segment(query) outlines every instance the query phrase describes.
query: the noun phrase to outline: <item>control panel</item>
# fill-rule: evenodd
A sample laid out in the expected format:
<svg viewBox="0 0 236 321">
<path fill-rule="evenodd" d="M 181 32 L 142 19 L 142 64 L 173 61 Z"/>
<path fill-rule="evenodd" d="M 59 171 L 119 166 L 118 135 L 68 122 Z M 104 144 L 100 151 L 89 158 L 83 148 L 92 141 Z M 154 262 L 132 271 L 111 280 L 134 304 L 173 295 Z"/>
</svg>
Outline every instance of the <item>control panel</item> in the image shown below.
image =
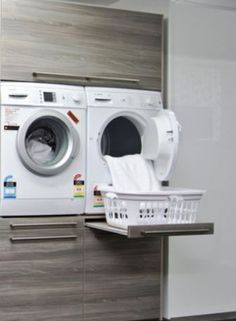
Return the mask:
<svg viewBox="0 0 236 321">
<path fill-rule="evenodd" d="M 41 97 L 44 102 L 52 102 L 56 103 L 57 99 L 56 100 L 57 96 L 56 98 L 56 92 L 42 91 L 44 92 L 40 91 L 40 93 Z"/>
<path fill-rule="evenodd" d="M 86 87 L 86 96 L 88 103 L 88 107 L 102 107 L 102 108 L 106 107 L 135 109 L 162 109 L 163 105 L 161 96 L 161 92 L 151 91 L 138 90 L 126 89 L 104 88 L 100 88 Z"/>
<path fill-rule="evenodd" d="M 35 106 L 56 107 L 85 108 L 86 106 L 84 88 L 75 86 L 59 85 L 41 84 L 23 83 L 19 83 L 1 82 L 1 89 L 2 105 Z"/>
</svg>

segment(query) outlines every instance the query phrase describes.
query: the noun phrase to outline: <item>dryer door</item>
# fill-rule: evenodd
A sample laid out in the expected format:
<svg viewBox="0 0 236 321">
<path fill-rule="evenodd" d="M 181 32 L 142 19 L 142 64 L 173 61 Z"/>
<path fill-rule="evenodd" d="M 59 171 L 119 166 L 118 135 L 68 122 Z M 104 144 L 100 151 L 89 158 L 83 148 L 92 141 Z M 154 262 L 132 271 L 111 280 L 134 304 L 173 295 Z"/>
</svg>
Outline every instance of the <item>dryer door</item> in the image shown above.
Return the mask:
<svg viewBox="0 0 236 321">
<path fill-rule="evenodd" d="M 28 118 L 20 128 L 17 138 L 17 150 L 22 162 L 27 169 L 36 174 L 42 176 L 50 176 L 58 174 L 68 167 L 77 154 L 79 146 L 79 135 L 69 120 L 61 113 L 51 110 L 41 110 Z"/>
<path fill-rule="evenodd" d="M 161 181 L 168 180 L 172 173 L 175 166 L 176 161 L 179 142 L 179 136 L 181 128 L 173 112 L 168 110 L 159 110 L 156 117 L 151 118 L 149 127 L 144 136 L 143 143 L 143 147 L 142 154 L 145 158 L 153 160 L 156 174 L 158 179 Z"/>
<path fill-rule="evenodd" d="M 109 155 L 115 157 L 119 157 L 127 155 L 136 154 L 140 154 L 142 147 L 142 142 L 141 138 L 144 125 L 142 120 L 135 114 L 130 113 L 126 112 L 127 113 L 115 115 L 117 116 L 108 121 L 103 130 L 98 134 L 101 134 L 100 147 L 102 155 Z"/>
</svg>

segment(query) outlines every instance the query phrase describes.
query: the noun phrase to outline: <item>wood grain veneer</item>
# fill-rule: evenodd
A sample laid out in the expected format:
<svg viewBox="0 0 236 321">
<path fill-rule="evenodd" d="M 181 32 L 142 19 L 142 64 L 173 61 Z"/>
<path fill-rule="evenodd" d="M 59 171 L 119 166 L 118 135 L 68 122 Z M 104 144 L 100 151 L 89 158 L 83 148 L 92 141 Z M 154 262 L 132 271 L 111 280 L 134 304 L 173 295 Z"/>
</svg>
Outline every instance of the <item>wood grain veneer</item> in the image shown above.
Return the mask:
<svg viewBox="0 0 236 321">
<path fill-rule="evenodd" d="M 127 321 L 157 319 L 160 311 L 160 238 L 129 240 L 124 237 L 102 232 L 95 232 L 83 226 L 85 217 L 66 216 L 62 217 L 3 218 L 0 219 L 0 320 L 9 321 L 29 321 L 33 320 L 42 321 Z M 60 239 L 52 240 L 40 240 L 44 237 L 64 236 L 69 234 L 77 235 L 77 239 L 69 240 Z M 40 239 L 11 242 L 10 237 L 21 238 L 35 237 Z"/>
<path fill-rule="evenodd" d="M 34 320 L 41 321 L 82 321 L 83 313 L 83 231 L 80 227 L 80 222 L 76 228 L 67 227 L 65 228 L 45 229 L 40 228 L 31 230 L 29 228 L 17 230 L 11 229 L 10 224 L 31 223 L 47 223 L 68 221 L 69 218 L 36 218 L 26 219 L 23 218 L 19 219 L 0 219 L 0 320 L 9 321 L 30 321 Z M 8 239 L 12 236 L 40 236 L 63 235 L 72 233 L 76 234 L 78 239 L 70 240 L 31 241 L 21 242 L 12 242 Z M 72 217 L 72 221 L 78 220 L 80 219 Z"/>
<path fill-rule="evenodd" d="M 1 78 L 7 80 L 36 81 L 31 73 L 36 72 L 67 74 L 79 76 L 111 77 L 116 78 L 137 79 L 141 81 L 136 83 L 121 81 L 103 80 L 77 80 L 53 77 L 37 80 L 51 82 L 68 82 L 97 85 L 152 89 L 161 89 L 162 85 L 163 45 L 163 19 L 162 15 L 97 7 L 83 6 L 69 1 L 55 0 L 2 0 L 2 8 L 1 69 Z"/>
<path fill-rule="evenodd" d="M 85 321 L 102 321 L 106 320 L 113 321 L 118 321 L 122 320 L 127 321 L 139 320 L 158 319 L 160 310 L 160 238 L 155 238 L 147 240 L 142 239 L 138 240 L 129 240 L 122 236 L 99 231 L 94 231 L 85 229 L 84 244 L 85 255 L 84 259 L 85 269 L 85 286 L 84 317 Z"/>
</svg>

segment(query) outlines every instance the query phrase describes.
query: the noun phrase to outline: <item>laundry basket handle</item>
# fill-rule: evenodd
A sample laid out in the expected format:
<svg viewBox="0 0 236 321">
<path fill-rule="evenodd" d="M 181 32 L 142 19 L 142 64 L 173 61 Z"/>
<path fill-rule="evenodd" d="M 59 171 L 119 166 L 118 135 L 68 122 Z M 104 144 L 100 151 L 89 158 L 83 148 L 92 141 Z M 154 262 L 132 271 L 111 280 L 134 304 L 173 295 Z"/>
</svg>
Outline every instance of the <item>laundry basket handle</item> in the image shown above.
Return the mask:
<svg viewBox="0 0 236 321">
<path fill-rule="evenodd" d="M 108 194 L 107 192 L 105 196 L 110 199 L 118 199 L 118 198 L 117 194 L 110 192 L 108 192 Z"/>
<path fill-rule="evenodd" d="M 171 203 L 176 203 L 183 202 L 184 199 L 183 196 L 179 195 L 170 195 L 168 198 Z"/>
</svg>

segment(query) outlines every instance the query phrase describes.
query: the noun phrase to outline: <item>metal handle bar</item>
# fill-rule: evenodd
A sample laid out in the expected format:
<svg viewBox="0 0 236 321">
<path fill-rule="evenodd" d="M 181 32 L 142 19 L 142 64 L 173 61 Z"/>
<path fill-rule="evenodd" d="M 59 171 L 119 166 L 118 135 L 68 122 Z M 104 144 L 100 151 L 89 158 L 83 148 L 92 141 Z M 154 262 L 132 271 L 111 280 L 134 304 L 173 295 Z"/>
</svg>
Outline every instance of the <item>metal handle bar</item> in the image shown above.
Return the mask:
<svg viewBox="0 0 236 321">
<path fill-rule="evenodd" d="M 74 82 L 83 80 L 84 81 L 86 82 L 91 81 L 97 81 L 101 80 L 106 81 L 128 82 L 133 83 L 138 83 L 141 81 L 138 79 L 126 78 L 112 77 L 92 76 L 93 75 L 89 76 L 79 75 L 78 76 L 69 74 L 51 73 L 43 72 L 33 72 L 32 75 L 35 78 L 56 78 L 62 80 L 62 79 L 74 81 Z"/>
<path fill-rule="evenodd" d="M 60 240 L 70 240 L 77 239 L 77 235 L 64 235 L 62 236 L 50 236 L 32 237 L 10 237 L 10 241 L 13 242 L 19 242 L 36 241 L 43 241 Z"/>
</svg>

